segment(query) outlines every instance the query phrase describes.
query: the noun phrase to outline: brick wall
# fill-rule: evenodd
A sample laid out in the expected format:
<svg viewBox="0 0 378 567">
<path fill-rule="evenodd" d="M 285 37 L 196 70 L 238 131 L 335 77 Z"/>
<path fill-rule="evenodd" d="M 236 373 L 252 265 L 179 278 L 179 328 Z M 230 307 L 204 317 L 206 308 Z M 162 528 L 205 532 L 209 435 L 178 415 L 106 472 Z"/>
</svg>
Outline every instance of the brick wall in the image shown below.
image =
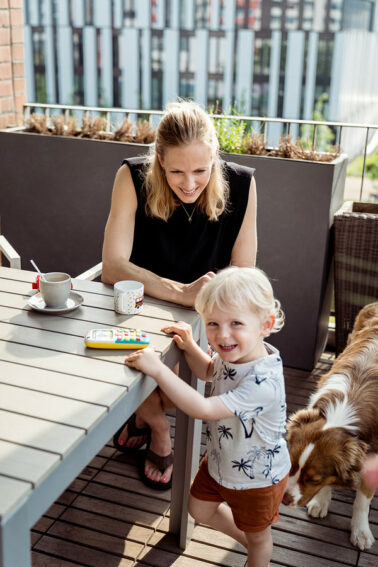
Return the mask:
<svg viewBox="0 0 378 567">
<path fill-rule="evenodd" d="M 0 129 L 9 126 L 16 125 L 22 123 L 22 106 L 26 99 L 26 89 L 24 63 L 23 25 L 22 4 L 22 0 L 0 0 Z"/>
</svg>

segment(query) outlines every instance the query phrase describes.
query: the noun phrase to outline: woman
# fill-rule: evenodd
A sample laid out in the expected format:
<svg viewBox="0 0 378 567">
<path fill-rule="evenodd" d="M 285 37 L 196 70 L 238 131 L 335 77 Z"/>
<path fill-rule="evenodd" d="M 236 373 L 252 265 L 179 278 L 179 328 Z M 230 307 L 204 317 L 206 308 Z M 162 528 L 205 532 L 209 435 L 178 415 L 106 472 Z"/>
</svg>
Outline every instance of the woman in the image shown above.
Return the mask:
<svg viewBox="0 0 378 567">
<path fill-rule="evenodd" d="M 133 158 L 124 161 L 115 178 L 111 208 L 105 231 L 102 281 L 109 284 L 128 279 L 143 282 L 146 294 L 186 306 L 193 306 L 200 288 L 214 276 L 214 272 L 231 264 L 238 266 L 251 266 L 255 264 L 257 244 L 256 225 L 256 188 L 252 169 L 220 161 L 216 131 L 211 118 L 194 102 L 182 101 L 168 105 L 157 129 L 154 149 L 148 158 Z M 171 486 L 172 459 L 168 420 L 164 411 L 173 405 L 158 388 L 145 401 L 114 437 L 115 446 L 122 451 L 139 448 L 148 442 L 148 449 L 142 471 L 142 480 L 148 485 L 163 491 Z"/>
</svg>

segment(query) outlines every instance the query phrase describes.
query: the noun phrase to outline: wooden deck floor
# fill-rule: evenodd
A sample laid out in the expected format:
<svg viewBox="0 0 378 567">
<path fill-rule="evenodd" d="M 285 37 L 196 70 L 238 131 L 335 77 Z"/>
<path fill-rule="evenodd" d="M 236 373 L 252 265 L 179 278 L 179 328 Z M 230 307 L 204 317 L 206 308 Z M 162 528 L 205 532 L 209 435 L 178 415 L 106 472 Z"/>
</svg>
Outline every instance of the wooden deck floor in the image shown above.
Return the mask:
<svg viewBox="0 0 378 567">
<path fill-rule="evenodd" d="M 204 567 L 209 565 L 229 567 L 244 567 L 246 560 L 245 549 L 226 536 L 200 525 L 196 526 L 191 543 L 184 553 L 179 549 L 174 537 L 167 534 L 170 509 L 170 493 L 160 493 L 147 488 L 139 481 L 133 458 L 121 456 L 109 442 L 90 464 L 61 496 L 34 527 L 32 534 L 33 555 L 33 567 L 71 567 L 76 566 L 107 567 Z M 280 519 L 273 529 L 274 549 L 271 567 L 339 567 L 343 566 L 374 567 L 378 565 L 378 541 L 369 552 L 360 552 L 349 543 L 349 526 L 352 509 L 353 493 L 346 491 L 336 490 L 327 518 L 320 520 L 310 519 L 303 508 L 288 508 L 282 505 Z M 320 375 L 327 372 L 332 361 L 332 354 L 324 354 L 314 373 L 285 369 L 288 409 L 288 414 L 304 406 Z M 371 505 L 370 522 L 374 535 L 378 539 L 378 496 Z"/>
</svg>

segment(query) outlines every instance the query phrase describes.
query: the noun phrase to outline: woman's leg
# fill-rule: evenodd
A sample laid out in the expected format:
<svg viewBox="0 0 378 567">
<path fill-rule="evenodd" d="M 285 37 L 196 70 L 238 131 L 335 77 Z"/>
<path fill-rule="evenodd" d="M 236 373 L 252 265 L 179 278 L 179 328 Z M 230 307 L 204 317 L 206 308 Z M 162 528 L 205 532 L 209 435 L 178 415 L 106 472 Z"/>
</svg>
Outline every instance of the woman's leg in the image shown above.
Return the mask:
<svg viewBox="0 0 378 567">
<path fill-rule="evenodd" d="M 168 399 L 161 391 L 157 389 L 148 398 L 149 402 L 140 406 L 137 413 L 144 424 L 147 423 L 151 429 L 151 434 L 150 449 L 159 456 L 164 457 L 171 454 L 172 448 L 170 433 L 170 423 L 165 413 L 168 408 Z M 160 471 L 155 464 L 146 459 L 144 469 L 146 476 L 151 480 L 157 482 L 166 483 L 170 481 L 172 474 L 173 465 L 169 465 L 164 471 Z"/>
<path fill-rule="evenodd" d="M 247 548 L 248 543 L 247 542 L 246 534 L 236 526 L 231 510 L 227 504 L 223 502 L 214 502 L 201 500 L 196 498 L 190 494 L 189 496 L 188 509 L 191 516 L 198 522 L 209 526 L 231 537 Z"/>
<path fill-rule="evenodd" d="M 265 530 L 257 532 L 246 532 L 245 535 L 247 540 L 248 550 L 248 567 L 268 567 L 273 548 L 273 543 L 271 531 L 271 527 L 269 526 Z"/>
<path fill-rule="evenodd" d="M 135 424 L 137 428 L 142 428 L 148 425 L 151 431 L 150 449 L 158 455 L 162 457 L 170 455 L 172 448 L 170 436 L 170 424 L 165 413 L 168 409 L 173 409 L 175 406 L 167 396 L 159 389 L 155 389 L 139 407 L 135 413 L 136 417 Z M 170 481 L 172 473 L 173 465 L 168 466 L 162 473 L 151 461 L 146 460 L 145 465 L 145 473 L 148 478 L 153 481 L 165 483 Z M 134 436 L 128 440 L 128 427 L 126 424 L 118 439 L 120 444 L 130 448 L 141 446 L 147 439 L 147 435 L 139 436 Z M 179 364 L 178 362 L 172 370 L 178 375 Z"/>
</svg>

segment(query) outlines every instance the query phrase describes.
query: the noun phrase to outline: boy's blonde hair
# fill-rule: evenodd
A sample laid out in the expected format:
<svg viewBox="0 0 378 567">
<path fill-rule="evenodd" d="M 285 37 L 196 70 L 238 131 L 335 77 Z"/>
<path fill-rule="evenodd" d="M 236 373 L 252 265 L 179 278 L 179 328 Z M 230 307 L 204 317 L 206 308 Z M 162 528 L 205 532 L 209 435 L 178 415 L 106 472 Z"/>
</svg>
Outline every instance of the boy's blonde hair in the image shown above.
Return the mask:
<svg viewBox="0 0 378 567">
<path fill-rule="evenodd" d="M 275 322 L 271 332 L 277 332 L 284 326 L 284 314 L 281 308 L 280 302 L 274 298 L 272 286 L 267 276 L 262 270 L 252 267 L 228 267 L 218 272 L 216 276 L 203 286 L 196 298 L 195 307 L 198 312 L 202 315 L 206 315 L 212 311 L 215 306 L 221 309 L 226 310 L 232 308 L 240 309 L 241 314 L 247 309 L 258 315 L 262 322 L 266 321 L 271 315 L 275 315 Z"/>
<path fill-rule="evenodd" d="M 165 112 L 157 128 L 154 147 L 151 151 L 148 161 L 144 185 L 146 196 L 146 214 L 167 221 L 179 204 L 175 199 L 172 190 L 168 184 L 157 154 L 164 159 L 166 150 L 173 147 L 184 146 L 201 141 L 210 148 L 213 161 L 213 165 L 209 181 L 207 186 L 198 199 L 197 208 L 208 216 L 209 220 L 216 220 L 226 208 L 229 191 L 228 184 L 224 176 L 222 165 L 219 155 L 219 144 L 213 121 L 207 113 L 197 104 L 192 101 L 181 100 L 167 105 Z"/>
</svg>

